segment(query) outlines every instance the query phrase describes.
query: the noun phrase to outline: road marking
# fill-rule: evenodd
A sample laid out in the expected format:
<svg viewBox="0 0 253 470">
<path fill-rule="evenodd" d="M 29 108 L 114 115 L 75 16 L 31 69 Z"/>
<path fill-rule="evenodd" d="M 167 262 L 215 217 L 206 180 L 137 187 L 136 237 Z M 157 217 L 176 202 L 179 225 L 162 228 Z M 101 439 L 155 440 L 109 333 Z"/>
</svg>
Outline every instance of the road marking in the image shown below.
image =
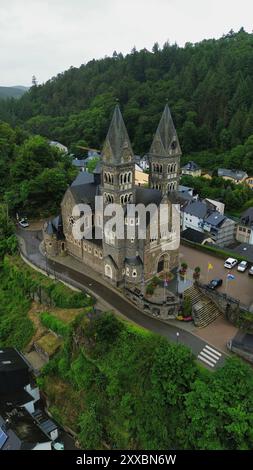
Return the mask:
<svg viewBox="0 0 253 470">
<path fill-rule="evenodd" d="M 204 356 L 206 358 L 210 361 L 214 363 L 215 365 L 217 361 L 217 358 L 213 358 L 211 357 L 203 351 L 199 354 L 199 358 L 200 357 Z"/>
<path fill-rule="evenodd" d="M 208 345 L 205 346 L 205 347 L 210 350 L 212 351 L 219 356 L 222 356 L 222 354 L 216 350 L 212 348 Z"/>
<path fill-rule="evenodd" d="M 220 357 L 219 355 L 218 357 L 218 355 L 211 352 L 205 347 L 203 350 L 204 351 L 209 355 L 207 356 L 210 356 L 214 358 L 216 362 Z"/>
<path fill-rule="evenodd" d="M 222 354 L 213 348 L 207 345 L 205 345 L 198 355 L 198 359 L 203 362 L 207 364 L 211 367 L 215 367 L 217 363 L 220 359 L 222 356 Z"/>
<path fill-rule="evenodd" d="M 208 361 L 208 360 L 203 357 L 199 357 L 201 356 L 199 354 L 198 359 L 206 363 L 211 367 L 214 367 L 216 365 L 211 363 Z"/>
</svg>

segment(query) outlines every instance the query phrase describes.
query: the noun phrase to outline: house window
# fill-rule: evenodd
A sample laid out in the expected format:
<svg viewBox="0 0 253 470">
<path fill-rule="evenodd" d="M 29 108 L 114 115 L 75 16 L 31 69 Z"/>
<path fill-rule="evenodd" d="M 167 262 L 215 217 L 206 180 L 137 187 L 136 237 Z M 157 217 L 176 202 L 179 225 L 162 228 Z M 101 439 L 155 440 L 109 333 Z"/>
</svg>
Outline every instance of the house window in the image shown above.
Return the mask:
<svg viewBox="0 0 253 470">
<path fill-rule="evenodd" d="M 137 275 L 137 271 L 134 269 L 132 272 L 132 277 L 136 277 Z"/>
<path fill-rule="evenodd" d="M 94 252 L 94 256 L 97 257 L 98 257 L 98 252 L 95 248 Z"/>
</svg>

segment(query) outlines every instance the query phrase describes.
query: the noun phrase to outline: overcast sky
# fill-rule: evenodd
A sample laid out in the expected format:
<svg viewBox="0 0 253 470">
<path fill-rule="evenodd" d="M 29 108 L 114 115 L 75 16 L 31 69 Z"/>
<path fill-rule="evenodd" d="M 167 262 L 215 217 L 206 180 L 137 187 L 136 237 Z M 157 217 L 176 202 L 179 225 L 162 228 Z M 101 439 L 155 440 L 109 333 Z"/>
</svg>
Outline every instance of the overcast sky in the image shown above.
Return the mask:
<svg viewBox="0 0 253 470">
<path fill-rule="evenodd" d="M 135 45 L 138 50 L 145 47 L 150 49 L 156 40 L 161 45 L 168 40 L 183 45 L 187 42 L 196 42 L 206 38 L 218 37 L 232 29 L 236 31 L 242 26 L 250 33 L 253 28 L 253 0 L 84 0 L 0 0 L 0 85 L 30 85 L 33 73 L 41 83 L 72 66 L 77 67 L 93 58 L 99 58 L 112 54 L 114 50 L 125 53 L 129 52 Z"/>
</svg>

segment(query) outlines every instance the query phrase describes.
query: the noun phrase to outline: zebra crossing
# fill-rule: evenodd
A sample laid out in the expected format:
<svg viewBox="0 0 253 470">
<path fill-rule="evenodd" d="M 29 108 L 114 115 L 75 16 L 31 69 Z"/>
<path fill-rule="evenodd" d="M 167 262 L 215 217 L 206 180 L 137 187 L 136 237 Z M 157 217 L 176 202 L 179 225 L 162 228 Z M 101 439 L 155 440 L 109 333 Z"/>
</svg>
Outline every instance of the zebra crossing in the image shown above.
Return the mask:
<svg viewBox="0 0 253 470">
<path fill-rule="evenodd" d="M 198 355 L 198 359 L 206 364 L 210 367 L 214 368 L 220 359 L 221 359 L 222 355 L 222 354 L 213 348 L 208 345 L 205 345 L 205 346 Z"/>
</svg>

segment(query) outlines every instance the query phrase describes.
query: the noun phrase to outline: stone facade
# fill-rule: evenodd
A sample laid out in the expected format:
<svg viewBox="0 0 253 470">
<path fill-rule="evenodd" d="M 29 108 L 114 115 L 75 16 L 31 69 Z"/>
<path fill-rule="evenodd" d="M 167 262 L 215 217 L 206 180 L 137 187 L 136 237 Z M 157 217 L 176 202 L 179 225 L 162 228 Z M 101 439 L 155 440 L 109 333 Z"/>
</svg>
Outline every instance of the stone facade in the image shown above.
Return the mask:
<svg viewBox="0 0 253 470">
<path fill-rule="evenodd" d="M 135 158 L 124 122 L 119 107 L 116 106 L 110 127 L 103 148 L 100 167 L 96 167 L 93 180 L 83 175 L 88 180 L 81 183 L 73 183 L 67 190 L 61 203 L 62 233 L 62 238 L 51 222 L 44 228 L 44 241 L 47 253 L 51 256 L 66 253 L 80 260 L 87 266 L 91 267 L 115 285 L 127 284 L 132 285 L 151 278 L 159 272 L 168 272 L 178 265 L 178 250 L 167 251 L 160 231 L 156 240 L 151 240 L 149 226 L 145 241 L 137 238 L 138 215 L 135 214 L 133 218 L 126 216 L 124 220 L 125 239 L 117 239 L 113 231 L 108 234 L 101 230 L 102 236 L 100 240 L 93 236 L 95 230 L 102 228 L 106 223 L 108 219 L 103 212 L 95 212 L 95 196 L 102 196 L 104 207 L 108 204 L 115 203 L 119 204 L 126 210 L 127 204 L 131 203 L 148 205 L 154 203 L 158 206 L 162 203 L 169 202 L 168 195 L 171 191 L 176 190 L 178 186 L 181 150 L 168 106 L 166 105 L 150 150 L 150 165 L 149 188 L 141 188 L 135 185 Z M 76 221 L 73 215 L 73 208 L 80 203 L 89 204 L 93 214 L 84 218 L 85 227 L 93 234 L 90 240 L 84 239 L 76 240 L 73 236 L 73 225 Z M 135 225 L 135 237 L 127 239 L 126 235 L 128 225 Z M 169 227 L 172 223 L 171 205 L 169 205 L 170 216 Z"/>
</svg>

